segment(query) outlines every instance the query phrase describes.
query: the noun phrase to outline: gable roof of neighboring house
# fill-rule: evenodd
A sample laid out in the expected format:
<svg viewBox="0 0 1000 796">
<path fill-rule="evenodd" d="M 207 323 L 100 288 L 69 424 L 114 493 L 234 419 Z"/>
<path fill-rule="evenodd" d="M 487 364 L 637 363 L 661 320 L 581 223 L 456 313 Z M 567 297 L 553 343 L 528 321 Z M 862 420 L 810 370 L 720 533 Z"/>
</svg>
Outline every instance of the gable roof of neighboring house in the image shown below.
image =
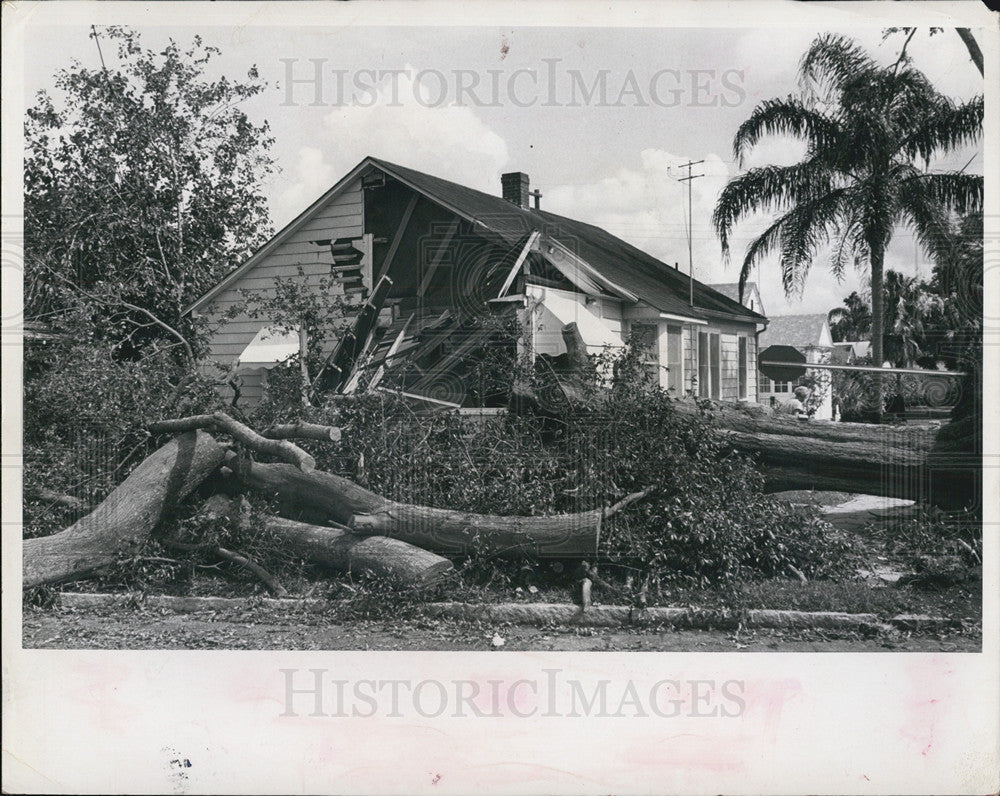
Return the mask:
<svg viewBox="0 0 1000 796">
<path fill-rule="evenodd" d="M 627 299 L 640 299 L 662 313 L 703 320 L 714 316 L 766 324 L 766 318 L 697 280 L 693 284 L 694 307 L 689 304 L 690 279 L 681 272 L 596 226 L 545 211 L 525 209 L 496 196 L 373 157 L 367 157 L 305 211 L 277 234 L 242 265 L 191 305 L 186 311 L 197 310 L 205 305 L 223 289 L 261 261 L 288 236 L 305 223 L 333 198 L 369 167 L 375 167 L 510 246 L 523 245 L 527 235 L 536 231 L 580 258 Z"/>
<path fill-rule="evenodd" d="M 829 340 L 828 319 L 825 314 L 770 316 L 768 328 L 759 335 L 759 345 L 762 350 L 770 345 L 785 345 L 797 348 L 803 348 L 813 346 L 830 346 L 831 342 L 824 342 Z"/>
<path fill-rule="evenodd" d="M 713 283 L 708 286 L 724 295 L 733 301 L 738 301 L 739 291 L 739 283 Z M 752 291 L 757 290 L 757 286 L 755 282 L 746 282 L 744 292 L 746 296 Z"/>
</svg>

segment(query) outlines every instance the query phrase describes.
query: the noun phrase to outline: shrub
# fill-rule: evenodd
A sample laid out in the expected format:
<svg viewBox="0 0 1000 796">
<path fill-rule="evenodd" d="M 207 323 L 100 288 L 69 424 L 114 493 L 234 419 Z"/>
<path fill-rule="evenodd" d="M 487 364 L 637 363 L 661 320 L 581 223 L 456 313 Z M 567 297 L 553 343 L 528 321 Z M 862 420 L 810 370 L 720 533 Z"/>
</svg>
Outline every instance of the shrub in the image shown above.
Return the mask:
<svg viewBox="0 0 1000 796">
<path fill-rule="evenodd" d="M 148 422 L 167 416 L 198 412 L 214 406 L 218 400 L 211 383 L 206 378 L 188 376 L 187 370 L 164 351 L 138 361 L 116 360 L 110 347 L 90 340 L 72 338 L 38 348 L 29 340 L 25 347 L 24 422 L 24 452 L 25 537 L 55 532 L 104 498 L 156 445 L 144 428 Z M 83 507 L 79 510 L 60 508 L 34 496 L 42 489 L 79 498 Z"/>
<path fill-rule="evenodd" d="M 449 412 L 418 413 L 394 394 L 378 393 L 333 398 L 323 407 L 307 409 L 303 419 L 340 425 L 344 436 L 337 446 L 307 443 L 320 468 L 341 474 L 391 499 L 481 513 L 533 515 L 581 511 L 612 504 L 627 494 L 649 488 L 653 494 L 607 523 L 600 546 L 600 560 L 662 583 L 708 584 L 787 574 L 791 564 L 812 578 L 843 574 L 850 565 L 843 546 L 818 514 L 790 507 L 765 495 L 763 478 L 749 460 L 731 451 L 706 417 L 696 418 L 676 410 L 676 398 L 629 375 L 628 360 L 614 370 L 621 376 L 599 398 L 561 417 L 556 432 L 540 418 L 510 414 L 472 418 Z M 476 550 L 467 569 L 480 581 L 491 580 L 483 569 L 496 559 Z M 506 562 L 492 583 L 506 585 L 515 582 L 519 562 Z"/>
</svg>

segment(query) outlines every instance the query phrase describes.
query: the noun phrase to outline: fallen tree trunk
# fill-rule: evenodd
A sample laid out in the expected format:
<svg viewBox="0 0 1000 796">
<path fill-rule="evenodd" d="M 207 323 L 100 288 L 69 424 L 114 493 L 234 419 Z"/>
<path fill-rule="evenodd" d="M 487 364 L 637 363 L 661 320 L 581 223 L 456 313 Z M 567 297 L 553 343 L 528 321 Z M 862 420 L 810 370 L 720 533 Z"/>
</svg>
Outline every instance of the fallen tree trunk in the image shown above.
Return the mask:
<svg viewBox="0 0 1000 796">
<path fill-rule="evenodd" d="M 769 491 L 811 489 L 870 494 L 926 502 L 950 509 L 980 504 L 982 467 L 981 431 L 974 419 L 976 412 L 941 426 L 896 426 L 820 421 L 802 421 L 786 415 L 776 415 L 756 404 L 717 404 L 706 414 L 692 401 L 682 400 L 675 403 L 678 412 L 691 417 L 700 417 L 721 431 L 735 450 L 755 456 L 765 475 Z M 540 368 L 534 384 L 522 379 L 514 383 L 510 403 L 513 412 L 534 414 L 558 425 L 575 409 L 599 410 L 605 396 L 600 389 L 587 388 L 592 378 L 579 352 L 586 350 L 574 323 L 562 328 L 567 354 L 539 359 L 550 365 Z M 962 395 L 979 396 L 974 380 L 964 390 Z"/>
<path fill-rule="evenodd" d="M 602 520 L 628 504 L 624 501 L 616 507 L 571 514 L 532 517 L 485 515 L 395 502 L 363 488 L 348 479 L 320 471 L 304 472 L 289 465 L 248 462 L 237 473 L 244 484 L 280 502 L 282 514 L 348 526 L 356 534 L 367 536 L 387 536 L 424 548 L 446 553 L 466 552 L 479 541 L 499 555 L 526 554 L 535 557 L 579 557 L 596 555 Z"/>
<path fill-rule="evenodd" d="M 719 430 L 735 450 L 755 457 L 765 475 L 768 491 L 811 489 L 861 493 L 920 501 L 951 509 L 978 504 L 981 485 L 981 444 L 970 418 L 939 426 L 894 426 L 823 421 L 803 421 L 784 415 L 774 415 L 759 405 L 717 405 L 705 414 L 691 401 L 678 401 L 675 405 L 679 413 L 700 418 Z M 557 424 L 565 423 L 565 418 L 575 407 L 598 408 L 601 398 L 578 387 L 571 375 L 553 374 L 540 390 L 516 383 L 510 406 L 514 412 L 535 414 Z"/>
<path fill-rule="evenodd" d="M 400 503 L 391 503 L 374 512 L 357 514 L 351 518 L 349 525 L 354 532 L 364 535 L 389 535 L 429 549 L 453 552 L 469 551 L 479 542 L 490 552 L 500 556 L 526 555 L 538 558 L 596 556 L 603 514 L 601 509 L 581 513 L 531 517 L 486 515 Z"/>
<path fill-rule="evenodd" d="M 278 517 L 269 516 L 264 519 L 265 527 L 282 538 L 294 552 L 309 561 L 336 571 L 360 575 L 367 572 L 409 587 L 425 587 L 438 582 L 455 567 L 449 559 L 403 541 L 383 536 L 361 536 L 342 528 L 314 525 Z"/>
<path fill-rule="evenodd" d="M 49 536 L 28 539 L 23 542 L 23 584 L 25 588 L 87 577 L 114 563 L 120 553 L 149 536 L 165 516 L 224 461 L 224 448 L 206 432 L 194 431 L 183 435 L 165 444 L 147 458 L 92 512 L 65 530 Z"/>
<path fill-rule="evenodd" d="M 450 560 L 402 541 L 385 537 L 364 537 L 350 532 L 347 528 L 315 525 L 266 514 L 262 519 L 266 529 L 280 538 L 288 549 L 307 561 L 335 571 L 359 575 L 365 572 L 391 580 L 402 586 L 421 588 L 436 583 L 454 568 Z M 215 495 L 202 506 L 201 512 L 207 516 L 229 516 L 232 521 L 244 523 L 249 521 L 249 506 L 244 498 L 233 500 L 224 495 Z M 285 590 L 275 583 L 270 575 L 251 562 L 245 560 L 234 562 L 245 567 L 251 565 L 259 570 L 254 573 L 279 596 L 284 596 Z M 212 552 L 230 560 L 231 553 L 217 546 Z"/>
<path fill-rule="evenodd" d="M 715 406 L 703 419 L 722 432 L 735 450 L 754 455 L 762 467 L 769 491 L 812 489 L 868 494 L 931 503 L 948 509 L 976 502 L 981 478 L 981 456 L 972 419 L 961 420 L 938 427 L 924 425 L 894 426 L 823 421 L 803 421 L 790 417 L 770 414 L 763 407 Z M 694 416 L 700 413 L 694 404 L 682 401 L 675 404 L 679 412 Z"/>
</svg>

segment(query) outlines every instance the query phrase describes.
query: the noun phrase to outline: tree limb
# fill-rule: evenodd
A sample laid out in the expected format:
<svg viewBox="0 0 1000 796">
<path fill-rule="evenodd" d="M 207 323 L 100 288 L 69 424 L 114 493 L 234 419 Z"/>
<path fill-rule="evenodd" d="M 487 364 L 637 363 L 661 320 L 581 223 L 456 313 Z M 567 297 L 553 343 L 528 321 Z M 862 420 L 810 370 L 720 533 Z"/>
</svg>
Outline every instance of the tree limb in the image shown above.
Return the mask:
<svg viewBox="0 0 1000 796">
<path fill-rule="evenodd" d="M 624 498 L 611 506 L 604 509 L 603 518 L 606 519 L 621 511 L 633 503 L 646 497 L 652 492 L 652 486 L 639 492 L 633 493 Z"/>
<path fill-rule="evenodd" d="M 161 421 L 150 424 L 148 428 L 151 434 L 175 434 L 198 429 L 214 428 L 228 434 L 244 445 L 259 453 L 276 457 L 296 465 L 304 472 L 311 472 L 317 467 L 313 457 L 294 444 L 283 439 L 269 439 L 257 433 L 247 426 L 223 412 L 216 412 L 212 414 L 197 415 L 184 418 Z"/>
<path fill-rule="evenodd" d="M 297 422 L 288 424 L 276 424 L 265 430 L 262 435 L 270 439 L 311 439 L 325 441 L 338 442 L 341 438 L 341 431 L 340 427 L 322 425 L 303 422 Z"/>
<path fill-rule="evenodd" d="M 81 509 L 85 507 L 84 501 L 71 495 L 62 494 L 50 489 L 44 487 L 28 488 L 24 492 L 24 498 L 56 505 L 71 509 Z"/>
<path fill-rule="evenodd" d="M 286 596 L 288 592 L 274 577 L 258 564 L 245 557 L 220 546 L 216 546 L 213 551 L 218 556 L 251 572 L 276 596 Z"/>
<path fill-rule="evenodd" d="M 974 64 L 982 76 L 984 76 L 984 63 L 983 54 L 977 42 L 971 32 L 970 28 L 964 28 L 958 27 L 956 31 L 968 50 L 970 56 Z"/>
</svg>

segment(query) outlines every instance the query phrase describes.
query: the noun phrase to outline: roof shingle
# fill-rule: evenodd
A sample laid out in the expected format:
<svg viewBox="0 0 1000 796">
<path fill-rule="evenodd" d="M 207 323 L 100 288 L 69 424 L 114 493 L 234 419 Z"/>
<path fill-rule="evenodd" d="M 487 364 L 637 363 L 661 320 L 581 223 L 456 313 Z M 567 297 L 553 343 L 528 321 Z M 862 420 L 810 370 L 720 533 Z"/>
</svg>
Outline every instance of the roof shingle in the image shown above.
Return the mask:
<svg viewBox="0 0 1000 796">
<path fill-rule="evenodd" d="M 821 345 L 821 337 L 823 329 L 827 322 L 827 316 L 822 314 L 771 316 L 766 330 L 759 335 L 759 345 L 761 350 L 771 345 L 785 345 L 797 348 Z"/>
<path fill-rule="evenodd" d="M 513 246 L 529 232 L 537 230 L 555 239 L 578 255 L 608 279 L 635 294 L 661 312 L 703 319 L 712 314 L 721 314 L 750 321 L 765 322 L 766 318 L 695 279 L 693 289 L 694 307 L 689 304 L 690 278 L 681 272 L 596 226 L 545 211 L 524 209 L 503 199 L 465 186 L 375 158 L 369 158 L 372 163 L 445 206 L 472 218 Z"/>
</svg>

